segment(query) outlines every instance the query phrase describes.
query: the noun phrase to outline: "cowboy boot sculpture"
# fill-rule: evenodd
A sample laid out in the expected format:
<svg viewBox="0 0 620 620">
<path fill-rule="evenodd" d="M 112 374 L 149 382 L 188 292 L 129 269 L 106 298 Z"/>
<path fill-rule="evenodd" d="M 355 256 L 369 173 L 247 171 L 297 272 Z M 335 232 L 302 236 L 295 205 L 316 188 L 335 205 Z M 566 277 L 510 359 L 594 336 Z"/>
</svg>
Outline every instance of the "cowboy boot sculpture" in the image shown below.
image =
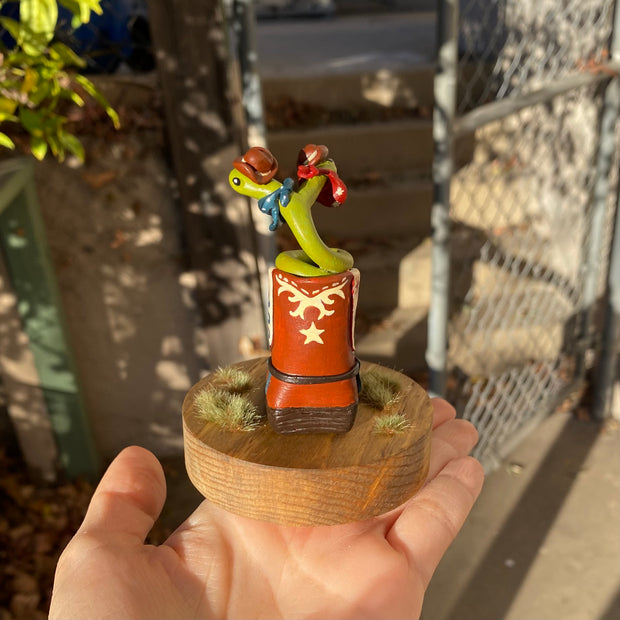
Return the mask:
<svg viewBox="0 0 620 620">
<path fill-rule="evenodd" d="M 285 220 L 300 245 L 300 250 L 286 251 L 279 254 L 271 273 L 270 319 L 270 355 L 265 395 L 267 413 L 270 424 L 278 433 L 341 433 L 350 430 L 353 425 L 358 405 L 359 377 L 360 365 L 354 354 L 354 324 L 360 273 L 353 267 L 353 257 L 342 249 L 329 248 L 318 235 L 312 218 L 311 209 L 316 202 L 329 206 L 340 206 L 346 199 L 346 187 L 338 176 L 335 164 L 328 156 L 328 149 L 321 145 L 307 145 L 299 154 L 296 179 L 286 178 L 282 183 L 274 179 L 279 164 L 267 149 L 253 147 L 243 156 L 236 159 L 229 177 L 230 184 L 235 191 L 258 200 L 259 209 L 273 218 L 269 229 L 274 230 Z"/>
</svg>

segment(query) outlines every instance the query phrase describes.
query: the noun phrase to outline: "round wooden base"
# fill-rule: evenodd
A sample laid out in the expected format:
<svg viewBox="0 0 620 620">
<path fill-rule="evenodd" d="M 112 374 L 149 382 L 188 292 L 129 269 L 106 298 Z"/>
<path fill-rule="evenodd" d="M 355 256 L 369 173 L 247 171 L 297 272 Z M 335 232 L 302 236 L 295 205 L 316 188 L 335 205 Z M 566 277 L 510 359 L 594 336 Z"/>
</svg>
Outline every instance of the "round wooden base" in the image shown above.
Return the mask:
<svg viewBox="0 0 620 620">
<path fill-rule="evenodd" d="M 375 432 L 373 419 L 381 413 L 360 401 L 354 426 L 349 432 L 341 434 L 279 435 L 265 422 L 256 430 L 245 432 L 229 432 L 201 419 L 194 406 L 196 395 L 213 384 L 213 373 L 200 381 L 188 392 L 183 405 L 183 419 L 186 467 L 191 481 L 204 497 L 230 511 L 248 517 L 288 525 L 304 526 L 329 525 L 362 520 L 385 513 L 409 499 L 424 484 L 428 471 L 432 422 L 432 406 L 426 392 L 411 379 L 393 370 L 362 362 L 362 375 L 372 369 L 379 371 L 401 386 L 401 398 L 390 412 L 402 414 L 409 425 L 406 430 L 389 435 Z M 246 394 L 264 415 L 264 393 L 267 370 L 267 357 L 239 363 L 235 366 L 251 374 L 254 386 Z"/>
</svg>

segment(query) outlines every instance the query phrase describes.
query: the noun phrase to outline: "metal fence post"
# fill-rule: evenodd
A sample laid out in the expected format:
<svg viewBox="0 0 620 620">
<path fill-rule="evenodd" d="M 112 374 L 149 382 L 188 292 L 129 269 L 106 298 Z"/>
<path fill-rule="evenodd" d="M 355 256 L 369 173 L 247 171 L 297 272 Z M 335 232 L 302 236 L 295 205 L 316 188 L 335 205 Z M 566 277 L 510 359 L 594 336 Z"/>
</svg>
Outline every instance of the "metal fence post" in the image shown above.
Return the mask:
<svg viewBox="0 0 620 620">
<path fill-rule="evenodd" d="M 585 255 L 585 270 L 579 340 L 582 349 L 578 360 L 578 372 L 582 374 L 585 369 L 585 350 L 589 345 L 589 334 L 598 292 L 601 257 L 606 220 L 607 204 L 610 186 L 610 173 L 614 158 L 616 145 L 615 132 L 620 112 L 620 80 L 617 75 L 606 85 L 599 131 L 599 140 L 592 200 L 592 222 L 589 240 Z M 610 51 L 610 61 L 616 65 L 620 62 L 620 8 L 616 1 Z"/>
<path fill-rule="evenodd" d="M 601 352 L 595 379 L 592 412 L 593 419 L 602 420 L 609 414 L 610 397 L 618 358 L 618 345 L 620 341 L 620 181 L 617 191 L 614 232 L 612 243 L 608 273 L 607 300 L 601 346 Z M 616 1 L 611 51 L 611 57 L 616 64 L 620 63 L 620 5 Z M 613 104 L 609 107 L 615 108 L 616 122 L 620 103 L 620 79 L 617 75 L 614 80 L 607 85 L 606 104 Z M 614 141 L 614 131 L 607 139 Z M 613 115 L 610 111 L 610 120 Z"/>
<path fill-rule="evenodd" d="M 258 69 L 259 63 L 256 38 L 256 18 L 253 0 L 229 0 L 228 9 L 234 49 L 233 56 L 238 63 L 245 131 L 241 137 L 244 149 L 255 146 L 267 147 L 267 141 L 260 75 Z M 255 200 L 248 198 L 249 211 L 254 227 L 254 250 L 258 280 L 263 308 L 265 334 L 263 346 L 267 346 L 269 339 L 267 317 L 269 312 L 270 268 L 275 264 L 276 250 L 275 234 L 270 230 L 267 218 L 255 216 L 258 212 Z"/>
<path fill-rule="evenodd" d="M 250 146 L 266 146 L 266 132 L 263 109 L 261 83 L 258 68 L 258 61 L 255 24 L 255 13 L 253 0 L 232 0 L 231 26 L 235 35 L 236 53 L 239 63 L 243 105 L 246 117 L 248 140 Z"/>
<path fill-rule="evenodd" d="M 616 206 L 615 223 L 608 277 L 608 285 L 605 321 L 602 336 L 600 359 L 596 371 L 592 409 L 593 418 L 600 421 L 609 415 L 610 396 L 619 353 L 618 348 L 620 340 L 620 189 L 619 187 L 618 200 Z"/>
<path fill-rule="evenodd" d="M 432 247 L 431 301 L 429 313 L 426 359 L 429 368 L 429 387 L 432 394 L 443 396 L 446 390 L 447 330 L 449 314 L 450 262 L 450 185 L 453 167 L 453 127 L 456 105 L 457 76 L 458 8 L 457 0 L 444 0 L 438 5 L 437 28 L 438 52 L 434 88 L 433 134 L 435 147 L 433 166 L 434 200 L 431 213 Z"/>
</svg>

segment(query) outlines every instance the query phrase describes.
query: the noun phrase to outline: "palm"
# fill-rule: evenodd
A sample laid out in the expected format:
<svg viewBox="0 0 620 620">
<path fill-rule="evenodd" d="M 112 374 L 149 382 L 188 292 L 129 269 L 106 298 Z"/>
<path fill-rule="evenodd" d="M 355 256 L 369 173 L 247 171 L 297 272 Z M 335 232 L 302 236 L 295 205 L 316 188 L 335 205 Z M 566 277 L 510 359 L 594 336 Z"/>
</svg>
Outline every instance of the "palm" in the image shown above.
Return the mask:
<svg viewBox="0 0 620 620">
<path fill-rule="evenodd" d="M 96 523 L 97 502 L 95 497 L 84 524 L 59 564 L 50 616 L 206 618 L 248 617 L 382 618 L 419 617 L 424 591 L 439 559 L 455 535 L 479 492 L 482 476 L 477 462 L 462 458 L 475 443 L 475 432 L 469 424 L 453 420 L 453 411 L 441 402 L 435 404 L 435 425 L 428 485 L 404 506 L 378 518 L 363 522 L 329 527 L 307 528 L 285 527 L 236 516 L 204 501 L 161 547 L 143 546 L 142 541 L 159 508 L 143 498 L 125 506 L 126 513 L 136 512 L 143 522 L 123 531 L 105 528 L 105 545 L 96 525 L 89 527 L 89 519 Z M 96 575 L 97 589 L 86 602 L 79 582 L 90 574 Z M 57 592 L 63 589 L 63 579 L 73 591 L 69 597 L 74 606 L 64 604 Z M 100 497 L 113 492 L 105 490 L 105 477 L 98 491 Z M 134 485 L 123 498 L 137 492 Z"/>
<path fill-rule="evenodd" d="M 166 543 L 174 550 L 180 566 L 200 580 L 195 595 L 200 604 L 191 611 L 194 617 L 261 617 L 268 618 L 304 616 L 323 618 L 352 617 L 358 618 L 401 617 L 418 613 L 415 602 L 420 600 L 424 585 L 421 576 L 410 569 L 406 556 L 393 546 L 386 536 L 394 517 L 335 527 L 307 528 L 287 528 L 236 517 L 205 503 L 196 512 L 189 524 L 185 524 Z M 407 593 L 407 600 L 399 600 L 403 593 Z"/>
</svg>

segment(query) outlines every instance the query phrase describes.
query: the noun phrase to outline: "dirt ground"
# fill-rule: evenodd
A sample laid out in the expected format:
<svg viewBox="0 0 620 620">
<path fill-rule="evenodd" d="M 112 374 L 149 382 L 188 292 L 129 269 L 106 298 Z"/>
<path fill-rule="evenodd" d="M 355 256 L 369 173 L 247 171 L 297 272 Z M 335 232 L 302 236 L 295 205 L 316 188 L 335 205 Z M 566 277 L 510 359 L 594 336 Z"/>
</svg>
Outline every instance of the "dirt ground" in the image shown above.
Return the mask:
<svg viewBox="0 0 620 620">
<path fill-rule="evenodd" d="M 43 620 L 47 618 L 56 564 L 61 553 L 79 526 L 84 516 L 95 485 L 84 480 L 65 481 L 52 485 L 36 484 L 31 478 L 7 426 L 2 425 L 3 444 L 0 448 L 0 620 Z M 157 523 L 148 540 L 156 545 L 163 542 L 170 532 L 165 524 Z M 169 467 L 169 475 L 174 476 L 175 468 Z"/>
</svg>

